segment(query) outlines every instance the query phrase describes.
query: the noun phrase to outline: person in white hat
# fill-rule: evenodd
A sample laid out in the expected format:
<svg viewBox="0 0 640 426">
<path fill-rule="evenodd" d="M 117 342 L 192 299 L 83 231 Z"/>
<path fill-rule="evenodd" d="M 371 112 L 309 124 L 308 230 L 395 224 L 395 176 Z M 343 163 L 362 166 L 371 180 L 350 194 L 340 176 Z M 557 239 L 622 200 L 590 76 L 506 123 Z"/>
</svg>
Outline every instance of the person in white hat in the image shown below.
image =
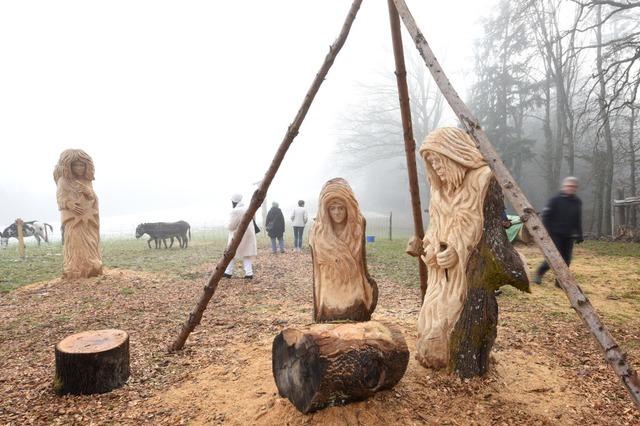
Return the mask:
<svg viewBox="0 0 640 426">
<path fill-rule="evenodd" d="M 236 260 L 242 259 L 245 273 L 244 279 L 253 279 L 253 269 L 252 265 L 253 259 L 257 254 L 257 245 L 254 225 L 252 221 L 248 226 L 236 251 L 235 257 L 231 261 L 225 271 L 223 276 L 227 278 L 232 278 Z M 242 202 L 242 195 L 238 194 L 234 194 L 231 198 L 232 205 L 233 207 L 231 211 L 228 226 L 229 231 L 228 244 L 230 244 L 233 238 L 243 216 L 246 210 Z"/>
</svg>

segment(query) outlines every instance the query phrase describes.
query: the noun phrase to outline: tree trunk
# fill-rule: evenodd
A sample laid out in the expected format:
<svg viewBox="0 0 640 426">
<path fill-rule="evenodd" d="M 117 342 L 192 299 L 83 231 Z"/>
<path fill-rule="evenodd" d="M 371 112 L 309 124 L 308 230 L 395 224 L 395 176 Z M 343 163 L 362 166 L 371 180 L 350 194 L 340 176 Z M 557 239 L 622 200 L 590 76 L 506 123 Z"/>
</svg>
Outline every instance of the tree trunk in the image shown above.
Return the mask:
<svg viewBox="0 0 640 426">
<path fill-rule="evenodd" d="M 497 333 L 498 309 L 494 290 L 503 285 L 512 285 L 521 290 L 529 291 L 526 269 L 520 257 L 509 241 L 502 224 L 501 217 L 504 207 L 502 192 L 496 180 L 492 178 L 484 203 L 484 233 L 477 250 L 470 258 L 467 267 L 468 289 L 464 308 L 451 336 L 450 357 L 449 368 L 461 377 L 471 377 L 484 374 L 488 368 L 491 349 Z"/>
<path fill-rule="evenodd" d="M 636 162 L 634 140 L 634 131 L 636 107 L 632 105 L 631 110 L 630 124 L 629 137 L 629 151 L 630 173 L 630 196 L 633 197 L 637 196 L 636 181 Z M 637 226 L 636 211 L 636 206 L 631 206 L 630 209 L 629 216 L 630 226 L 635 230 Z"/>
<path fill-rule="evenodd" d="M 592 166 L 594 173 L 594 189 L 595 195 L 594 199 L 595 209 L 595 215 L 596 237 L 600 238 L 602 236 L 604 223 L 603 219 L 604 205 L 604 185 L 605 175 L 603 163 L 604 158 L 604 154 L 596 148 L 593 155 L 593 162 Z"/>
<path fill-rule="evenodd" d="M 603 68 L 602 49 L 602 21 L 601 10 L 602 6 L 597 6 L 597 29 L 596 33 L 597 43 L 597 56 L 596 61 L 599 87 L 600 91 L 598 99 L 604 139 L 606 148 L 605 177 L 604 182 L 603 205 L 604 209 L 603 214 L 604 232 L 608 235 L 612 235 L 611 212 L 614 160 L 613 157 L 613 145 L 608 110 L 605 77 Z"/>
<path fill-rule="evenodd" d="M 563 158 L 565 131 L 565 113 L 564 104 L 561 95 L 564 82 L 563 72 L 561 64 L 557 64 L 558 60 L 554 60 L 555 72 L 555 84 L 556 88 L 555 92 L 556 98 L 556 136 L 555 151 L 553 155 L 553 163 L 554 173 L 556 177 L 556 186 L 560 180 Z"/>
<path fill-rule="evenodd" d="M 129 358 L 129 335 L 122 330 L 110 329 L 105 330 L 87 331 L 68 336 L 56 345 L 55 350 L 56 370 L 54 382 L 54 390 L 59 394 L 91 394 L 108 392 L 123 385 L 130 375 Z"/>
<path fill-rule="evenodd" d="M 545 79 L 545 116 L 544 123 L 545 145 L 545 151 L 543 156 L 545 164 L 545 168 L 546 172 L 545 175 L 547 187 L 547 195 L 553 194 L 556 191 L 558 183 L 558 178 L 555 174 L 553 155 L 553 136 L 551 126 L 551 92 L 550 81 L 551 77 L 548 73 Z"/>
<path fill-rule="evenodd" d="M 304 413 L 312 412 L 330 405 L 339 404 L 365 399 L 382 390 L 389 389 L 396 385 L 404 375 L 408 364 L 409 352 L 403 336 L 397 328 L 373 321 L 358 323 L 315 324 L 299 328 L 287 328 L 277 335 L 272 345 L 272 370 L 280 396 L 288 398 L 298 410 Z"/>
</svg>

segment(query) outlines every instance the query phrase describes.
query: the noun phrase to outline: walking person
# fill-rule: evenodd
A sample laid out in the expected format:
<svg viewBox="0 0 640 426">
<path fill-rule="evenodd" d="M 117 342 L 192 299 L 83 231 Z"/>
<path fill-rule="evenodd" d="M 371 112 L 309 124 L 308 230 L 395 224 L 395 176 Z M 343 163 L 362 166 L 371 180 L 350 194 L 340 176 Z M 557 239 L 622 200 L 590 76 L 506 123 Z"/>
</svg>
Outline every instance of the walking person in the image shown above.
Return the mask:
<svg viewBox="0 0 640 426">
<path fill-rule="evenodd" d="M 576 194 L 578 187 L 578 179 L 574 177 L 568 177 L 564 179 L 560 192 L 550 199 L 542 214 L 543 218 L 543 222 L 553 241 L 565 262 L 569 265 L 571 261 L 574 241 L 579 244 L 583 242 L 583 236 L 581 219 L 582 213 L 582 203 L 580 199 Z M 537 284 L 541 284 L 543 275 L 551 268 L 546 260 L 538 267 L 533 281 Z M 557 280 L 555 285 L 559 287 Z"/>
<path fill-rule="evenodd" d="M 245 274 L 244 279 L 253 279 L 253 259 L 257 254 L 256 229 L 254 223 L 250 223 L 246 230 L 238 247 L 234 258 L 230 262 L 223 275 L 226 279 L 232 277 L 236 260 L 242 260 Z M 246 210 L 242 202 L 242 195 L 235 194 L 231 197 L 232 207 L 229 218 L 228 227 L 229 231 L 228 246 L 234 237 L 235 233 Z"/>
<path fill-rule="evenodd" d="M 272 249 L 272 253 L 277 253 L 276 244 L 276 240 L 278 240 L 280 253 L 285 253 L 284 244 L 284 239 L 283 237 L 285 229 L 285 222 L 283 214 L 277 202 L 273 202 L 272 206 L 267 215 L 266 220 L 266 229 L 271 241 Z"/>
<path fill-rule="evenodd" d="M 291 216 L 291 219 L 293 223 L 294 235 L 294 251 L 299 252 L 301 251 L 302 245 L 304 228 L 307 222 L 308 218 L 307 212 L 305 208 L 305 202 L 302 200 L 298 200 L 298 207 L 295 208 Z"/>
</svg>

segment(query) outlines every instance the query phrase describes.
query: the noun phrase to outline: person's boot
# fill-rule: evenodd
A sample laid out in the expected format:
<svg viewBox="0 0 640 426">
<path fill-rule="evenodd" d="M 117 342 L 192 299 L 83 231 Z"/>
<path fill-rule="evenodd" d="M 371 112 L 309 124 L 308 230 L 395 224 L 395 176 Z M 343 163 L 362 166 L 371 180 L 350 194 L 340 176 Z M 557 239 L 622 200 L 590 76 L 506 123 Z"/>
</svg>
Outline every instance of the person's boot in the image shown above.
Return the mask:
<svg viewBox="0 0 640 426">
<path fill-rule="evenodd" d="M 232 275 L 227 273 L 224 273 L 223 276 L 225 278 L 232 278 Z"/>
<path fill-rule="evenodd" d="M 246 280 L 251 280 L 253 279 L 253 275 L 245 275 L 244 278 Z"/>
<path fill-rule="evenodd" d="M 542 281 L 542 276 L 538 273 L 537 272 L 534 276 L 532 281 L 536 284 L 541 285 Z"/>
</svg>

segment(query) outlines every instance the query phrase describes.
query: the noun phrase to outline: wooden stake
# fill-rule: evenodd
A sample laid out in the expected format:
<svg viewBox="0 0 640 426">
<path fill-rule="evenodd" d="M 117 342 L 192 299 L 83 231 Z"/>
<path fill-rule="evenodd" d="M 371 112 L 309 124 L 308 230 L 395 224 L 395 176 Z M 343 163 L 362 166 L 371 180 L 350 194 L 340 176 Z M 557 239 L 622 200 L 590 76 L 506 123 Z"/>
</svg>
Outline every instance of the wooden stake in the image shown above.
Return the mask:
<svg viewBox="0 0 640 426">
<path fill-rule="evenodd" d="M 301 125 L 320 87 L 340 50 L 343 46 L 353 22 L 363 0 L 354 0 L 349 11 L 338 37 L 330 47 L 324 61 L 304 99 L 304 100 L 293 121 L 290 125 L 273 159 L 271 164 L 258 188 L 254 193 L 250 203 L 235 233 L 235 237 L 226 249 L 222 257 L 218 262 L 214 271 L 209 278 L 207 283 L 195 308 L 183 325 L 176 340 L 170 345 L 169 350 L 174 351 L 181 349 L 189 335 L 199 323 L 210 299 L 214 294 L 225 269 L 235 254 L 240 241 L 257 210 L 264 201 L 268 189 L 280 166 L 289 147 L 298 133 Z"/>
<path fill-rule="evenodd" d="M 392 0 L 388 0 L 388 5 L 392 40 L 396 71 L 395 73 L 397 82 L 401 115 L 402 120 L 405 150 L 414 225 L 414 235 L 422 240 L 424 236 L 424 230 L 422 218 L 422 212 L 415 156 L 415 142 L 413 134 L 408 87 L 406 77 L 406 72 L 400 23 L 400 19 Z M 421 295 L 421 301 L 423 300 L 427 287 L 427 271 L 426 266 L 419 256 L 418 259 L 419 272 Z"/>
<path fill-rule="evenodd" d="M 554 272 L 558 281 L 573 307 L 590 331 L 604 352 L 604 357 L 621 380 L 631 395 L 636 405 L 640 409 L 640 381 L 636 373 L 627 362 L 618 345 L 605 327 L 588 299 L 583 292 L 549 236 L 538 215 L 503 163 L 476 119 L 452 86 L 410 12 L 404 0 L 393 0 L 398 12 L 439 88 L 466 130 L 474 139 L 488 164 L 492 169 L 499 183 L 510 202 L 519 215 L 538 246 L 543 252 Z"/>
<path fill-rule="evenodd" d="M 15 221 L 17 231 L 18 243 L 19 256 L 22 258 L 26 257 L 25 256 L 25 248 L 23 226 L 23 220 L 19 218 Z"/>
</svg>

